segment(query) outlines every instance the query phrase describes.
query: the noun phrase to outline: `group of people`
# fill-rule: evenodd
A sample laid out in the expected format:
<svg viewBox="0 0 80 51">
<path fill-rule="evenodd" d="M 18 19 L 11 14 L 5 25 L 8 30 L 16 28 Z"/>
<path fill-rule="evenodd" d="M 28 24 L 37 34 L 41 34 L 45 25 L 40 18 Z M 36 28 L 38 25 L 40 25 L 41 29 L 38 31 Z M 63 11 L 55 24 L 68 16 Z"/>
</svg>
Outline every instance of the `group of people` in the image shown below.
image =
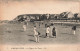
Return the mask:
<svg viewBox="0 0 80 51">
<path fill-rule="evenodd" d="M 56 30 L 55 30 L 55 27 L 53 25 L 48 25 L 46 24 L 46 32 L 45 32 L 45 38 L 50 38 L 50 32 L 52 34 L 52 37 L 56 38 Z M 36 42 L 39 42 L 39 37 L 41 33 L 39 31 L 38 32 L 36 26 L 34 26 L 34 37 L 35 37 L 35 40 Z M 51 28 L 50 28 L 51 27 Z M 53 28 L 52 27 L 53 27 Z M 52 28 L 52 29 L 51 29 Z"/>
<path fill-rule="evenodd" d="M 52 37 L 56 38 L 56 31 L 54 26 L 53 25 L 49 26 L 47 24 L 46 31 L 46 36 L 44 37 L 49 38 L 51 33 Z"/>
<path fill-rule="evenodd" d="M 45 26 L 46 28 L 45 38 L 50 38 L 50 35 L 51 33 L 52 37 L 51 35 L 52 38 L 56 38 L 56 27 L 55 29 L 54 24 L 50 25 L 45 24 L 47 25 Z M 36 42 L 39 42 L 39 37 L 40 35 L 39 30 L 38 32 L 36 26 L 34 26 L 34 35 Z M 75 36 L 76 32 L 76 26 L 74 26 L 76 25 L 72 26 L 72 34 L 74 34 Z"/>
<path fill-rule="evenodd" d="M 45 38 L 51 38 L 49 37 L 54 38 L 56 38 L 56 29 L 53 23 L 49 25 L 47 24 L 45 24 L 45 29 L 46 27 L 45 31 L 46 29 L 45 34 Z M 38 42 L 39 42 L 39 37 L 41 33 L 38 31 L 36 26 L 36 24 L 33 28 L 35 41 Z M 74 36 L 76 33 L 76 26 L 73 26 L 72 29 Z M 23 27 L 24 31 L 26 31 L 26 25 L 28 25 L 28 23 L 26 22 L 24 22 Z M 40 25 L 39 23 L 39 27 L 40 29 Z M 51 36 L 50 37 L 50 35 L 51 35 Z"/>
</svg>

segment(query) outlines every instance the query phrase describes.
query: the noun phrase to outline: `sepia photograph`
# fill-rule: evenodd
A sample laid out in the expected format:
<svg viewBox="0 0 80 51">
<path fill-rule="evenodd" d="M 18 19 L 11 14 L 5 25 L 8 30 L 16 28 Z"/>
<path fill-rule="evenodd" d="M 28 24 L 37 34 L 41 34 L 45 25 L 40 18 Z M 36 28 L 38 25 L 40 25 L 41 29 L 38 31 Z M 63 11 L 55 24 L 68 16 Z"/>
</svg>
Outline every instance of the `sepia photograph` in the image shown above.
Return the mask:
<svg viewBox="0 0 80 51">
<path fill-rule="evenodd" d="M 80 44 L 80 1 L 78 0 L 1 0 L 0 3 L 0 51 L 30 51 L 34 50 L 41 51 L 51 51 L 49 50 L 58 51 L 79 51 L 80 49 L 79 50 Z"/>
</svg>

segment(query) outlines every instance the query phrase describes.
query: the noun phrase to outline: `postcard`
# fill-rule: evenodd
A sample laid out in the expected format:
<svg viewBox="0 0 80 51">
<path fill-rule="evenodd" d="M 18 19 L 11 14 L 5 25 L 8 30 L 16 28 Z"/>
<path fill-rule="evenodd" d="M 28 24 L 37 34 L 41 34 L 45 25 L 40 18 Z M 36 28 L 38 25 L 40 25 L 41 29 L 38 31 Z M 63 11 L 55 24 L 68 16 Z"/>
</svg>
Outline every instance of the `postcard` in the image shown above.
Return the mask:
<svg viewBox="0 0 80 51">
<path fill-rule="evenodd" d="M 0 0 L 0 51 L 80 51 L 80 1 L 78 0 Z"/>
</svg>

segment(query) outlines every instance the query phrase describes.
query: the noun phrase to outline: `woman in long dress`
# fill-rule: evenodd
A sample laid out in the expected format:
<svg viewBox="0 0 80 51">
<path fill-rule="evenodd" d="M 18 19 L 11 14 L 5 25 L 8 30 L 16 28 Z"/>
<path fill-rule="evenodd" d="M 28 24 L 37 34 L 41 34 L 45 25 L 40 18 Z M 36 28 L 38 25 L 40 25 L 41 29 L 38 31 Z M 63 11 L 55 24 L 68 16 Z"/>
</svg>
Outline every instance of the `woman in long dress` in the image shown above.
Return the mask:
<svg viewBox="0 0 80 51">
<path fill-rule="evenodd" d="M 56 33 L 55 26 L 52 31 L 53 38 L 56 38 Z"/>
</svg>

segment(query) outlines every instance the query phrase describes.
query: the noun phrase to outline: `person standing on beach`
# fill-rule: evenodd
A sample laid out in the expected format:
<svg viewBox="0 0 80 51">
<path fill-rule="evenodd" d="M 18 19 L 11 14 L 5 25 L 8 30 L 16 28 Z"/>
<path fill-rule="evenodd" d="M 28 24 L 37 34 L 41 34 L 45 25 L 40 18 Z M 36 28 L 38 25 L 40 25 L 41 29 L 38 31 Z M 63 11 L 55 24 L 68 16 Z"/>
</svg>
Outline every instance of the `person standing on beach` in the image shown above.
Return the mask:
<svg viewBox="0 0 80 51">
<path fill-rule="evenodd" d="M 52 32 L 54 25 L 52 22 L 50 25 L 50 34 L 52 38 Z"/>
<path fill-rule="evenodd" d="M 36 28 L 36 26 L 34 26 L 34 35 L 36 42 L 40 43 L 39 42 L 39 37 L 38 32 Z"/>
<path fill-rule="evenodd" d="M 45 24 L 45 29 L 47 26 L 47 24 Z"/>
<path fill-rule="evenodd" d="M 76 33 L 76 26 L 74 26 L 72 28 L 74 36 Z"/>
<path fill-rule="evenodd" d="M 39 23 L 39 29 L 40 27 L 40 21 Z"/>
<path fill-rule="evenodd" d="M 49 38 L 50 28 L 51 27 L 47 26 L 46 31 L 46 37 Z"/>
<path fill-rule="evenodd" d="M 23 28 L 25 32 L 27 28 L 26 24 L 27 26 L 27 22 L 25 20 L 23 23 Z"/>
<path fill-rule="evenodd" d="M 56 38 L 56 31 L 54 26 L 52 32 L 53 38 Z"/>
</svg>

